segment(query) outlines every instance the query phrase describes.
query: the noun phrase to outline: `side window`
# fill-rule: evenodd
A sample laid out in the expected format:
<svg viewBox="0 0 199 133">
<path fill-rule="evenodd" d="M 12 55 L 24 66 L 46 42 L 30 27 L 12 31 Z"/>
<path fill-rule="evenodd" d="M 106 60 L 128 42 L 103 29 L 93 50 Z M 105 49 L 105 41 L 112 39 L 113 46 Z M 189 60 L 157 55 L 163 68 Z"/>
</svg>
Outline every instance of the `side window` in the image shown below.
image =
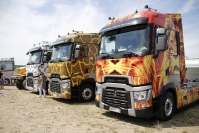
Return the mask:
<svg viewBox="0 0 199 133">
<path fill-rule="evenodd" d="M 88 46 L 85 45 L 81 47 L 80 50 L 80 58 L 88 57 L 88 49 L 89 51 Z"/>
<path fill-rule="evenodd" d="M 88 57 L 88 53 L 89 51 L 88 46 L 83 46 L 84 50 L 84 56 L 87 57 Z"/>
<path fill-rule="evenodd" d="M 0 70 L 5 70 L 5 64 L 0 64 Z"/>
<path fill-rule="evenodd" d="M 171 54 L 174 55 L 178 55 L 177 52 L 177 43 L 176 32 L 172 30 L 170 32 L 170 37 L 171 35 L 170 39 L 171 38 L 170 42 L 171 48 Z"/>
<path fill-rule="evenodd" d="M 177 54 L 180 55 L 180 37 L 179 32 L 176 32 L 176 36 L 177 46 Z"/>
</svg>

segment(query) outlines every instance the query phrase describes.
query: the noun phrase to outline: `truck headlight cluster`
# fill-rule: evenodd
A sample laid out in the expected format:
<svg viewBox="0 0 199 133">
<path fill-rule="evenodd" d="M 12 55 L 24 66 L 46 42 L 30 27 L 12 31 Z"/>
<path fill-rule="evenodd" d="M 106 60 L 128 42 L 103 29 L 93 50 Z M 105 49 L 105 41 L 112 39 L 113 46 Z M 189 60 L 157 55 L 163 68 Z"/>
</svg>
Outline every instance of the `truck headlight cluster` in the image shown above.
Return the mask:
<svg viewBox="0 0 199 133">
<path fill-rule="evenodd" d="M 134 92 L 134 99 L 138 101 L 144 101 L 152 98 L 152 92 L 150 88 L 148 91 L 144 91 Z"/>
<path fill-rule="evenodd" d="M 70 82 L 65 82 L 67 83 L 63 83 L 61 84 L 63 89 L 66 89 L 70 87 Z"/>
<path fill-rule="evenodd" d="M 100 101 L 100 93 L 101 95 L 100 88 L 99 90 L 96 86 L 96 98 L 94 98 L 98 101 Z"/>
</svg>

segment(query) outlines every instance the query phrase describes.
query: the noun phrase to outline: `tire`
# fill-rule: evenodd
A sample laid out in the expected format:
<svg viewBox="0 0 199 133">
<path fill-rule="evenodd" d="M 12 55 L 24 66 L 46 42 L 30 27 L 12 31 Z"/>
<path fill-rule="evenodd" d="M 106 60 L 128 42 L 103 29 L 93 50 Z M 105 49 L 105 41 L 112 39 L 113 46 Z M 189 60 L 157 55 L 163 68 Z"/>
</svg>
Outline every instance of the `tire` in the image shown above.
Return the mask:
<svg viewBox="0 0 199 133">
<path fill-rule="evenodd" d="M 23 82 L 22 87 L 23 85 L 23 89 L 26 89 L 26 78 Z"/>
<path fill-rule="evenodd" d="M 10 80 L 9 79 L 5 79 L 4 81 L 4 85 L 9 85 L 10 84 Z"/>
<path fill-rule="evenodd" d="M 87 102 L 93 100 L 95 96 L 95 94 L 94 87 L 92 85 L 88 84 L 84 84 L 80 87 L 79 96 L 79 100 L 83 102 Z"/>
<path fill-rule="evenodd" d="M 20 81 L 16 83 L 16 87 L 20 90 L 24 89 L 23 83 L 24 82 Z"/>
<path fill-rule="evenodd" d="M 159 104 L 160 110 L 160 114 L 159 112 L 158 118 L 159 118 L 164 121 L 171 119 L 173 115 L 175 107 L 175 103 L 174 98 L 172 94 L 173 93 L 167 92 L 164 96 L 160 98 L 160 106 Z"/>
</svg>

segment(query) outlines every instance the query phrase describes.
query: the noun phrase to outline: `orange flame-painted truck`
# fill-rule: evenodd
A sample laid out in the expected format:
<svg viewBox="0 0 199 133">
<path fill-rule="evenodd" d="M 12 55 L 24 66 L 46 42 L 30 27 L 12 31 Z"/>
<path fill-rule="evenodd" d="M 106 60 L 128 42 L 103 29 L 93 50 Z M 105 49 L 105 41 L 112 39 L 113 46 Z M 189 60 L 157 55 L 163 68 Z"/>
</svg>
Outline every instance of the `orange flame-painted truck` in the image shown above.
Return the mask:
<svg viewBox="0 0 199 133">
<path fill-rule="evenodd" d="M 86 102 L 91 100 L 94 99 L 95 95 L 95 87 L 96 83 L 95 81 L 96 73 L 95 75 L 96 70 L 96 66 L 95 66 L 97 54 L 98 54 L 100 37 L 97 33 L 83 33 L 75 32 L 77 33 L 70 34 L 63 36 L 60 37 L 51 45 L 52 49 L 52 56 L 50 62 L 48 63 L 49 71 L 48 75 L 49 81 L 49 94 L 53 95 L 54 97 L 68 99 L 74 98 L 78 98 L 82 101 Z"/>
<path fill-rule="evenodd" d="M 182 107 L 199 99 L 199 82 L 189 82 L 186 78 L 184 47 L 183 36 L 182 21 L 181 14 L 173 14 L 168 13 L 164 14 L 148 8 L 148 10 L 142 12 L 138 12 L 119 18 L 110 20 L 106 26 L 101 29 L 102 39 L 101 41 L 99 54 L 96 63 L 96 87 L 96 106 L 107 110 L 131 116 L 144 118 L 151 117 L 155 115 L 163 120 L 167 120 L 171 118 L 175 109 Z"/>
</svg>

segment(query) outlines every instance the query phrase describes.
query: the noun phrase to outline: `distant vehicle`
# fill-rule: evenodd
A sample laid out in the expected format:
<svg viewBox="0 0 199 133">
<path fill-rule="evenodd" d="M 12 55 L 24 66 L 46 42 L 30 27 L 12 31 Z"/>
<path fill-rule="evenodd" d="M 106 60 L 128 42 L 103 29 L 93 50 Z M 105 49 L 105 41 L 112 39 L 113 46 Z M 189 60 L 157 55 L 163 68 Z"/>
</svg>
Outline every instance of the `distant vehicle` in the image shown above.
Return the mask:
<svg viewBox="0 0 199 133">
<path fill-rule="evenodd" d="M 194 58 L 196 59 L 192 58 L 194 59 L 187 59 L 185 60 L 186 70 L 186 75 L 188 80 L 194 82 L 199 82 L 199 58 Z"/>
<path fill-rule="evenodd" d="M 0 73 L 1 71 L 4 75 L 5 76 L 4 85 L 10 85 L 15 82 L 12 80 L 12 76 L 14 75 L 15 63 L 14 58 L 1 58 L 0 61 Z"/>
<path fill-rule="evenodd" d="M 16 68 L 14 72 L 14 76 L 12 76 L 12 78 L 14 81 L 16 86 L 19 90 L 27 88 L 26 87 L 26 67 L 20 67 Z"/>
<path fill-rule="evenodd" d="M 47 65 L 49 64 L 47 64 L 51 57 L 51 52 L 50 45 L 47 41 L 45 44 L 44 42 L 41 46 L 35 47 L 34 47 L 27 52 L 27 54 L 29 57 L 28 64 L 27 62 L 26 69 L 26 89 L 37 92 L 39 91 L 38 81 L 40 73 L 40 71 L 44 72 L 45 76 L 47 77 L 48 66 Z M 47 85 L 48 84 L 48 80 L 46 80 Z M 48 88 L 48 85 L 47 86 Z M 47 88 L 46 89 L 47 91 Z"/>
</svg>

